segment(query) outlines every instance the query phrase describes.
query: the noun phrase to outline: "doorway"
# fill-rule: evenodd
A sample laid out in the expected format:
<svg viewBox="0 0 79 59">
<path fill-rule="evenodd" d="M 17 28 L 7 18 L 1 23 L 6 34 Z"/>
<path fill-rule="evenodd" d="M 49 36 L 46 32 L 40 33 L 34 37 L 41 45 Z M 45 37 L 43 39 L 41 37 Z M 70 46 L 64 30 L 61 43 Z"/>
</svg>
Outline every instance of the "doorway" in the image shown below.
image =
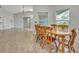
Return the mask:
<svg viewBox="0 0 79 59">
<path fill-rule="evenodd" d="M 0 30 L 3 30 L 4 28 L 4 21 L 3 17 L 0 17 Z"/>
<path fill-rule="evenodd" d="M 31 26 L 30 23 L 31 25 L 31 17 L 23 17 L 24 23 L 24 29 L 25 29 L 29 30 Z"/>
</svg>

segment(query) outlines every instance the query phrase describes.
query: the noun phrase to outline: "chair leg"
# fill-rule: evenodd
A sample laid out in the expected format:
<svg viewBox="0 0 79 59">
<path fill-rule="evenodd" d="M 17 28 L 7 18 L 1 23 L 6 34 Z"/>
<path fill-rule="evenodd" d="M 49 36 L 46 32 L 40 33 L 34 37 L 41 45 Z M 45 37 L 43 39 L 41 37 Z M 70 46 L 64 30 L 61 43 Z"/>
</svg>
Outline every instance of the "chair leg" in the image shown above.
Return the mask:
<svg viewBox="0 0 79 59">
<path fill-rule="evenodd" d="M 43 39 L 40 39 L 40 46 L 43 47 Z"/>
<path fill-rule="evenodd" d="M 40 46 L 42 46 L 42 39 L 40 39 Z"/>
<path fill-rule="evenodd" d="M 62 46 L 62 51 L 64 54 L 64 46 Z"/>
<path fill-rule="evenodd" d="M 75 50 L 73 46 L 72 49 L 75 54 Z"/>
<path fill-rule="evenodd" d="M 71 49 L 69 49 L 69 53 L 71 53 Z"/>
<path fill-rule="evenodd" d="M 60 47 L 60 42 L 57 48 L 56 47 L 56 52 L 58 52 Z"/>
<path fill-rule="evenodd" d="M 69 53 L 71 53 L 71 46 L 68 46 Z"/>
<path fill-rule="evenodd" d="M 38 42 L 38 38 L 36 38 L 36 42 Z"/>
<path fill-rule="evenodd" d="M 52 46 L 50 42 L 49 45 L 49 52 L 52 53 Z"/>
<path fill-rule="evenodd" d="M 37 41 L 37 36 L 35 35 L 36 43 Z"/>
<path fill-rule="evenodd" d="M 54 44 L 55 42 L 55 46 L 57 49 L 57 44 L 55 39 Z"/>
<path fill-rule="evenodd" d="M 64 54 L 64 42 L 62 42 L 62 51 Z"/>
<path fill-rule="evenodd" d="M 41 45 L 42 48 L 44 48 L 45 42 L 43 37 L 41 41 L 42 42 Z"/>
<path fill-rule="evenodd" d="M 54 43 L 56 48 L 56 53 L 57 51 L 57 44 L 55 39 Z"/>
</svg>

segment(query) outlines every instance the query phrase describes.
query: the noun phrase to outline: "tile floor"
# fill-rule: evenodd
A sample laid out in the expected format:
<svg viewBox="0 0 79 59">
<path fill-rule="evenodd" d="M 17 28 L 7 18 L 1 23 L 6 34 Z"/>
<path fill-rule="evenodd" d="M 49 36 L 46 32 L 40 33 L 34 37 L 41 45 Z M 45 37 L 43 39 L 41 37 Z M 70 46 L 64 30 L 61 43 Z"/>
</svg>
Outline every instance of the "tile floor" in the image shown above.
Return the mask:
<svg viewBox="0 0 79 59">
<path fill-rule="evenodd" d="M 22 30 L 16 29 L 12 29 L 10 30 L 6 30 L 0 31 L 0 53 L 46 53 L 50 52 L 46 49 L 42 49 L 39 44 L 40 43 L 36 43 L 35 40 L 34 36 L 31 31 Z M 75 46 L 76 52 L 79 52 L 79 42 L 77 39 L 76 42 Z M 55 52 L 54 50 L 53 52 Z"/>
</svg>

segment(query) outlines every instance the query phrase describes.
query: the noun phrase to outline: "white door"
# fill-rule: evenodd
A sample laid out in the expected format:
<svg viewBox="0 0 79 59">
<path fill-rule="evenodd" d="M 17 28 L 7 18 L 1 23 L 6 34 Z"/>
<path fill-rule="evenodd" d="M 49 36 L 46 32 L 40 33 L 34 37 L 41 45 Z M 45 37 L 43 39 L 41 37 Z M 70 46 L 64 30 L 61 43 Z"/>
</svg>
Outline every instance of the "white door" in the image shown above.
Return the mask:
<svg viewBox="0 0 79 59">
<path fill-rule="evenodd" d="M 0 30 L 4 29 L 4 20 L 1 16 L 0 19 Z"/>
<path fill-rule="evenodd" d="M 30 22 L 31 18 L 29 17 L 25 17 L 23 18 L 24 20 L 24 28 L 29 29 L 30 29 Z"/>
</svg>

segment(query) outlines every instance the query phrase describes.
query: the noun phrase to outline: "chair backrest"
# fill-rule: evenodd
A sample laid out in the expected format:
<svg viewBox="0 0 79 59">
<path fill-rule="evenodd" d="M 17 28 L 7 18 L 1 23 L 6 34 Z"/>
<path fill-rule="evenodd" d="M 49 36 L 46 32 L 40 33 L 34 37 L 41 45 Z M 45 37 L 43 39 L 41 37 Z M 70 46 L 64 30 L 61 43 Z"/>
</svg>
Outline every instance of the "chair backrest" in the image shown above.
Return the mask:
<svg viewBox="0 0 79 59">
<path fill-rule="evenodd" d="M 55 24 L 51 24 L 51 27 L 54 28 L 52 29 L 56 31 L 57 29 L 57 25 Z"/>
<path fill-rule="evenodd" d="M 40 31 L 41 29 L 41 34 L 44 35 L 45 33 L 45 27 L 43 26 L 42 25 Z"/>
<path fill-rule="evenodd" d="M 46 30 L 46 35 L 52 35 L 52 32 L 53 28 L 51 27 L 46 27 L 45 32 Z"/>
<path fill-rule="evenodd" d="M 39 34 L 43 35 L 47 35 L 51 33 L 52 29 L 53 28 L 45 26 L 35 25 L 36 34 L 39 35 Z"/>
<path fill-rule="evenodd" d="M 45 38 L 48 43 L 52 42 L 52 32 L 51 32 L 53 29 L 51 27 L 45 26 Z"/>
<path fill-rule="evenodd" d="M 73 45 L 75 41 L 76 36 L 77 36 L 76 30 L 74 29 L 72 29 L 71 32 L 69 43 L 71 45 Z"/>
</svg>

